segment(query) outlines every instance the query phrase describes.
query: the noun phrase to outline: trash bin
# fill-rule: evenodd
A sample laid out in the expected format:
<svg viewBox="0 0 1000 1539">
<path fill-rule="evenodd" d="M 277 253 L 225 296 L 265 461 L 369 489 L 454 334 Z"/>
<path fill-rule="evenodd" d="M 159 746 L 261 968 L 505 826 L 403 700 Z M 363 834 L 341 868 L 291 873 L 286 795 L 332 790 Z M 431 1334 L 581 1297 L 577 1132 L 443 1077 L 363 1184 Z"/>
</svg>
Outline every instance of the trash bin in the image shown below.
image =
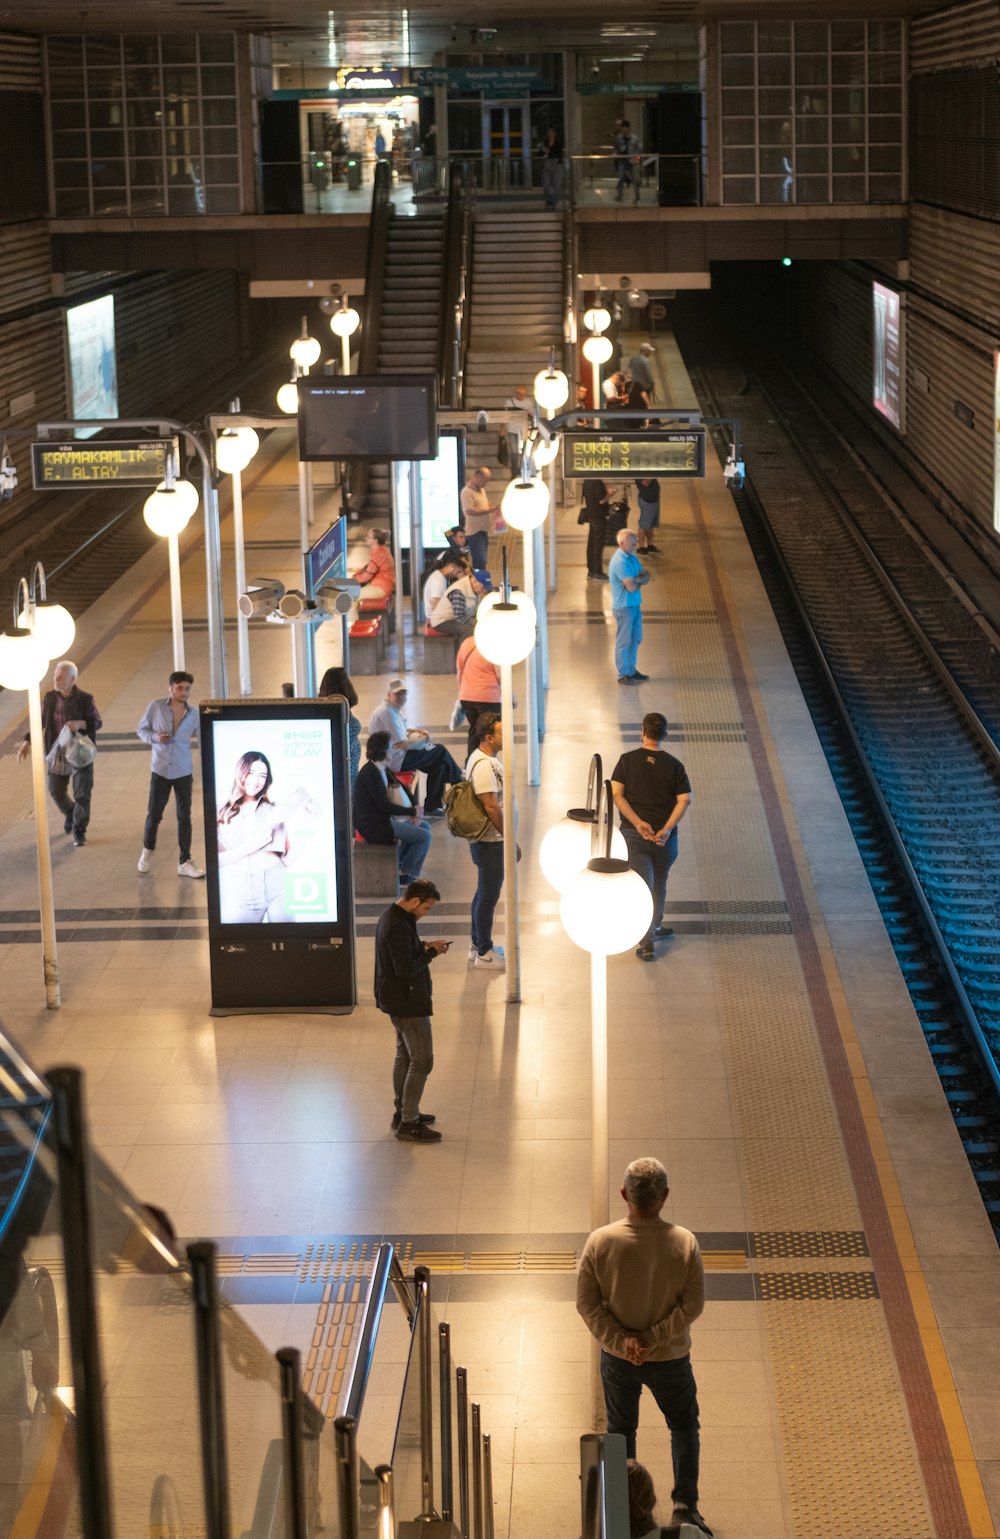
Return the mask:
<svg viewBox="0 0 1000 1539">
<path fill-rule="evenodd" d="M 347 160 L 347 186 L 348 190 L 359 190 L 361 186 L 361 164 L 359 159 L 352 157 Z"/>
</svg>

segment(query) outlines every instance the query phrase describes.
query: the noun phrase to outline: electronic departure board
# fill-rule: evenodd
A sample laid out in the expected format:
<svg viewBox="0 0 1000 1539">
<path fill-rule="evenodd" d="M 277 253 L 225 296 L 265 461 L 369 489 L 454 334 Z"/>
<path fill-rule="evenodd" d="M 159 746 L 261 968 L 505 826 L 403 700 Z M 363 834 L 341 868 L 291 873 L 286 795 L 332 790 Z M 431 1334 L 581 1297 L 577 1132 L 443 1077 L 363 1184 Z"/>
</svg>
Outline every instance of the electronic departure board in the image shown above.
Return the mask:
<svg viewBox="0 0 1000 1539">
<path fill-rule="evenodd" d="M 35 489 L 75 488 L 98 484 L 158 485 L 165 477 L 168 456 L 176 452 L 177 444 L 175 439 L 137 441 L 92 439 L 88 441 L 44 442 L 32 444 L 33 481 Z"/>
<path fill-rule="evenodd" d="M 621 432 L 571 431 L 562 433 L 564 474 L 567 479 L 617 477 L 676 477 L 703 478 L 705 474 L 705 436 L 703 431 L 695 429 Z"/>
</svg>

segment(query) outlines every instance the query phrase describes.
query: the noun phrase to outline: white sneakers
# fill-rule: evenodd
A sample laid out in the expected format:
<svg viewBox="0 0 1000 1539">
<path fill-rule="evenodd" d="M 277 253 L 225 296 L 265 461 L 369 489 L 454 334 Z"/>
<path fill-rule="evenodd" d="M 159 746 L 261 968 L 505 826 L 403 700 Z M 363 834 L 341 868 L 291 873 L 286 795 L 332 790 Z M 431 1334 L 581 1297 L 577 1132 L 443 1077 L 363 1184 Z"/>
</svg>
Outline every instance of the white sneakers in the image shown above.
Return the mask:
<svg viewBox="0 0 1000 1539">
<path fill-rule="evenodd" d="M 496 946 L 491 950 L 483 955 L 475 954 L 475 967 L 491 969 L 502 968 L 506 965 L 503 947 Z"/>
<path fill-rule="evenodd" d="M 188 860 L 179 864 L 177 868 L 177 875 L 191 879 L 201 879 L 205 878 L 205 872 L 192 861 Z M 140 874 L 148 874 L 152 868 L 154 852 L 144 847 L 136 867 Z"/>
</svg>

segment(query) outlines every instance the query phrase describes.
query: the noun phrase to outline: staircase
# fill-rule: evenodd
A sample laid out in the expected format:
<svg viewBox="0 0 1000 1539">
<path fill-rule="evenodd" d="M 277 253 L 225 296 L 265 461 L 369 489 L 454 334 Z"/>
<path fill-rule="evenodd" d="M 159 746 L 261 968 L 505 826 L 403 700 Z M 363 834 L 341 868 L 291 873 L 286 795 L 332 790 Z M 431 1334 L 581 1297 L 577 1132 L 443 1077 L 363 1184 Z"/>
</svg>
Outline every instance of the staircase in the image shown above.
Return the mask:
<svg viewBox="0 0 1000 1539">
<path fill-rule="evenodd" d="M 444 213 L 429 212 L 413 217 L 396 216 L 390 223 L 389 230 L 378 359 L 378 372 L 383 373 L 437 373 L 444 255 Z"/>
<path fill-rule="evenodd" d="M 480 213 L 475 218 L 469 344 L 465 376 L 465 408 L 501 408 L 518 383 L 526 383 L 530 391 L 535 374 L 549 362 L 549 348 L 555 346 L 560 356 L 563 338 L 562 217 L 559 213 L 509 211 Z"/>
</svg>

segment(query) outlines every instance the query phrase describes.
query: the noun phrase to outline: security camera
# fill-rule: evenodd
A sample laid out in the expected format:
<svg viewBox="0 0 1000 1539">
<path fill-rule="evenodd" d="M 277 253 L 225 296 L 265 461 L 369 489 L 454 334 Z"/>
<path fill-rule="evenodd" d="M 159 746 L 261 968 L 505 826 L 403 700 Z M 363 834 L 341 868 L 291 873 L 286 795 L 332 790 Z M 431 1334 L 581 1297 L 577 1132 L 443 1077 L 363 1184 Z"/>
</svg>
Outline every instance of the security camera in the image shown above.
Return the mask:
<svg viewBox="0 0 1000 1539">
<path fill-rule="evenodd" d="M 476 423 L 479 431 L 484 431 L 488 428 L 489 422 L 488 412 L 484 409 L 480 408 L 477 412 Z"/>
<path fill-rule="evenodd" d="M 247 591 L 238 596 L 238 609 L 245 618 L 271 613 L 275 608 L 284 594 L 284 586 L 279 580 L 267 578 L 253 578 L 248 584 Z"/>
<path fill-rule="evenodd" d="M 307 609 L 307 598 L 300 590 L 286 590 L 278 600 L 277 607 L 278 614 L 285 619 L 296 619 Z"/>
<path fill-rule="evenodd" d="M 330 615 L 341 615 L 349 612 L 354 602 L 360 594 L 361 584 L 352 581 L 335 579 L 326 581 L 318 588 L 314 600 L 316 609 Z"/>
</svg>

